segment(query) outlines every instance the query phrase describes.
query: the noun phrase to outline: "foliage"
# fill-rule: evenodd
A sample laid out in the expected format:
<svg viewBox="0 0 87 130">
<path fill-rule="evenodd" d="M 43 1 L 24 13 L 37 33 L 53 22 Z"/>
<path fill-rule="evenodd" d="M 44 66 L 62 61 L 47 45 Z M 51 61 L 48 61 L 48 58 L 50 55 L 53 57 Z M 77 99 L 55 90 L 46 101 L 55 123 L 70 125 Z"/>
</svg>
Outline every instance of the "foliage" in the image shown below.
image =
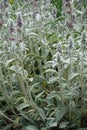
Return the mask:
<svg viewBox="0 0 87 130">
<path fill-rule="evenodd" d="M 52 5 L 56 7 L 57 11 L 57 12 L 56 16 L 59 17 L 62 15 L 62 0 L 51 0 Z"/>
<path fill-rule="evenodd" d="M 41 1 L 31 0 L 16 0 L 12 1 L 6 0 L 1 0 L 0 3 L 0 129 L 3 130 L 54 130 L 83 130 L 87 129 L 87 56 L 87 20 L 87 15 L 86 0 L 82 1 L 81 0 L 75 1 L 64 0 L 57 4 L 58 1 L 51 1 L 47 0 Z M 57 12 L 57 18 L 53 13 L 54 8 L 55 10 L 54 4 L 59 12 L 60 9 L 59 15 Z"/>
</svg>

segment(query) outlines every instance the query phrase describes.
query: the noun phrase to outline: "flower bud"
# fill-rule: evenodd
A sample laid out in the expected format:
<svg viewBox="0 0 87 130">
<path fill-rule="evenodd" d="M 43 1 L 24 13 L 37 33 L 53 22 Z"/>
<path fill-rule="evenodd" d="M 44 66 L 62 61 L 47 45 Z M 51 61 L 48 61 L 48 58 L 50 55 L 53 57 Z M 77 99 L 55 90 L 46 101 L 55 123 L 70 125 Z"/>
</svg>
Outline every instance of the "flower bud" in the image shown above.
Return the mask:
<svg viewBox="0 0 87 130">
<path fill-rule="evenodd" d="M 55 7 L 53 10 L 53 16 L 56 17 L 57 13 L 57 11 Z"/>
<path fill-rule="evenodd" d="M 61 45 L 59 43 L 57 50 L 59 54 L 63 54 L 62 53 Z"/>
<path fill-rule="evenodd" d="M 1 1 L 0 6 L 1 11 L 3 8 L 3 3 Z"/>
<path fill-rule="evenodd" d="M 73 40 L 71 36 L 70 36 L 68 40 L 69 46 L 69 50 L 71 50 L 73 45 Z"/>
<path fill-rule="evenodd" d="M 60 55 L 61 54 L 57 53 L 57 61 L 60 62 Z"/>
<path fill-rule="evenodd" d="M 66 21 L 66 24 L 68 28 L 72 29 L 73 27 L 73 22 L 71 21 Z"/>
<path fill-rule="evenodd" d="M 5 12 L 5 16 L 8 17 L 9 15 L 9 11 L 7 9 Z"/>
<path fill-rule="evenodd" d="M 81 40 L 82 44 L 84 44 L 85 46 L 86 42 L 86 31 L 85 29 L 82 33 L 82 39 Z"/>
<path fill-rule="evenodd" d="M 73 42 L 73 40 L 71 36 L 68 38 L 68 42 L 69 46 L 68 44 L 68 48 L 69 56 L 72 52 Z"/>
<path fill-rule="evenodd" d="M 4 21 L 2 20 L 0 20 L 0 27 L 2 27 L 4 23 Z"/>
<path fill-rule="evenodd" d="M 21 15 L 18 15 L 17 22 L 17 26 L 21 28 L 22 26 L 22 20 Z"/>
<path fill-rule="evenodd" d="M 82 33 L 81 44 L 81 48 L 84 49 L 85 49 L 86 45 L 86 31 L 85 29 Z"/>
<path fill-rule="evenodd" d="M 9 29 L 10 33 L 13 33 L 14 31 L 14 29 L 13 22 L 11 21 Z"/>
<path fill-rule="evenodd" d="M 7 8 L 8 6 L 8 0 L 4 0 L 4 7 Z"/>
<path fill-rule="evenodd" d="M 57 61 L 60 62 L 61 60 L 62 49 L 61 48 L 61 43 L 58 44 L 57 53 Z"/>
</svg>

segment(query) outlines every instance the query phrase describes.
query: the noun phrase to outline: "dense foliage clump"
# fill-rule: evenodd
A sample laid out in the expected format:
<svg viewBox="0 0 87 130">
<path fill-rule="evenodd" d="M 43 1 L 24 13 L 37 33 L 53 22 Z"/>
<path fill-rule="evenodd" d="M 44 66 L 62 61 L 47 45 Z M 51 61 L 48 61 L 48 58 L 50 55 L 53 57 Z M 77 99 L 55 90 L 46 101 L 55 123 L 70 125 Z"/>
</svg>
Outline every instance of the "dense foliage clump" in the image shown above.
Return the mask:
<svg viewBox="0 0 87 130">
<path fill-rule="evenodd" d="M 87 5 L 87 0 L 41 0 L 1 0 L 0 3 L 0 130 L 87 130 Z"/>
</svg>

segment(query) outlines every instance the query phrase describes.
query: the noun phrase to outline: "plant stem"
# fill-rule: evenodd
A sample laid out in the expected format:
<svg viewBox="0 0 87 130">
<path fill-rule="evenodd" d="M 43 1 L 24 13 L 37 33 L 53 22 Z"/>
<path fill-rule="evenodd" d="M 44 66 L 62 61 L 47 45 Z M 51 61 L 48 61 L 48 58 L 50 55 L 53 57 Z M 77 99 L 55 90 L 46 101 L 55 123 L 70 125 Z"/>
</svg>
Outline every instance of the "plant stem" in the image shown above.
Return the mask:
<svg viewBox="0 0 87 130">
<path fill-rule="evenodd" d="M 17 122 L 11 119 L 4 114 L 4 113 L 0 111 L 0 116 L 1 116 L 14 123 L 19 125 L 20 123 Z"/>
<path fill-rule="evenodd" d="M 83 74 L 84 66 L 84 49 L 82 49 L 81 64 L 81 94 L 82 106 L 81 110 L 82 108 L 82 114 L 84 111 L 84 94 L 85 90 L 84 81 L 84 72 Z"/>
</svg>

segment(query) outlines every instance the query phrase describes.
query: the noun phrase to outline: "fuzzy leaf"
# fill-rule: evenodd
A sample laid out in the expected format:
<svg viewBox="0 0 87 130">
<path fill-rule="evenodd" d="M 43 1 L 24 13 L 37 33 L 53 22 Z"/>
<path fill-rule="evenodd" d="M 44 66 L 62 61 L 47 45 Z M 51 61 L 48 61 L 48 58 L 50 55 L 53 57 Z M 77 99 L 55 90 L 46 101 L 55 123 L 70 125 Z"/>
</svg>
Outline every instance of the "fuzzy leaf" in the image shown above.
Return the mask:
<svg viewBox="0 0 87 130">
<path fill-rule="evenodd" d="M 35 100 L 36 102 L 39 98 L 40 100 L 40 98 L 43 94 L 45 92 L 43 92 L 39 93 L 36 97 Z"/>
<path fill-rule="evenodd" d="M 18 110 L 21 110 L 25 108 L 29 107 L 29 104 L 23 103 L 18 106 Z"/>
<path fill-rule="evenodd" d="M 55 114 L 56 114 L 56 121 L 59 122 L 64 116 L 67 112 L 67 109 L 65 108 L 60 108 L 62 109 L 58 109 Z"/>
<path fill-rule="evenodd" d="M 74 79 L 79 76 L 79 73 L 72 73 L 69 75 L 69 79 L 70 81 Z"/>
<path fill-rule="evenodd" d="M 42 127 L 41 130 L 47 130 L 46 127 Z"/>
<path fill-rule="evenodd" d="M 38 83 L 33 84 L 30 88 L 30 92 L 31 91 L 40 84 Z"/>
<path fill-rule="evenodd" d="M 45 73 L 54 73 L 58 75 L 58 72 L 55 70 L 53 69 L 49 69 L 44 72 Z"/>
<path fill-rule="evenodd" d="M 70 122 L 64 121 L 60 123 L 59 128 L 62 129 L 66 128 L 69 123 Z"/>
<path fill-rule="evenodd" d="M 43 120 L 44 121 L 45 121 L 45 117 L 46 118 L 44 110 L 38 107 L 37 106 L 37 110 L 40 116 Z"/>
<path fill-rule="evenodd" d="M 50 118 L 52 117 L 48 118 L 47 119 L 46 127 L 48 128 L 55 127 L 57 126 L 57 121 L 56 123 L 55 118 Z"/>
<path fill-rule="evenodd" d="M 47 97 L 47 99 L 51 99 L 59 95 L 58 94 L 56 91 L 52 91 Z"/>
<path fill-rule="evenodd" d="M 21 74 L 21 70 L 22 68 L 18 66 L 14 66 L 14 65 L 9 68 L 9 69 L 16 73 Z"/>
<path fill-rule="evenodd" d="M 6 67 L 11 63 L 16 60 L 16 58 L 12 58 L 14 59 L 7 60 L 5 64 Z"/>
<path fill-rule="evenodd" d="M 20 75 L 24 78 L 27 78 L 28 74 L 27 71 L 22 69 L 22 67 L 18 66 L 14 66 L 14 65 L 9 68 L 9 69 L 16 73 Z"/>
<path fill-rule="evenodd" d="M 50 84 L 54 84 L 52 83 L 58 82 L 59 77 L 51 77 L 48 82 Z"/>
<path fill-rule="evenodd" d="M 26 129 L 27 130 L 39 130 L 36 126 L 30 125 L 31 126 L 27 126 Z"/>
</svg>

